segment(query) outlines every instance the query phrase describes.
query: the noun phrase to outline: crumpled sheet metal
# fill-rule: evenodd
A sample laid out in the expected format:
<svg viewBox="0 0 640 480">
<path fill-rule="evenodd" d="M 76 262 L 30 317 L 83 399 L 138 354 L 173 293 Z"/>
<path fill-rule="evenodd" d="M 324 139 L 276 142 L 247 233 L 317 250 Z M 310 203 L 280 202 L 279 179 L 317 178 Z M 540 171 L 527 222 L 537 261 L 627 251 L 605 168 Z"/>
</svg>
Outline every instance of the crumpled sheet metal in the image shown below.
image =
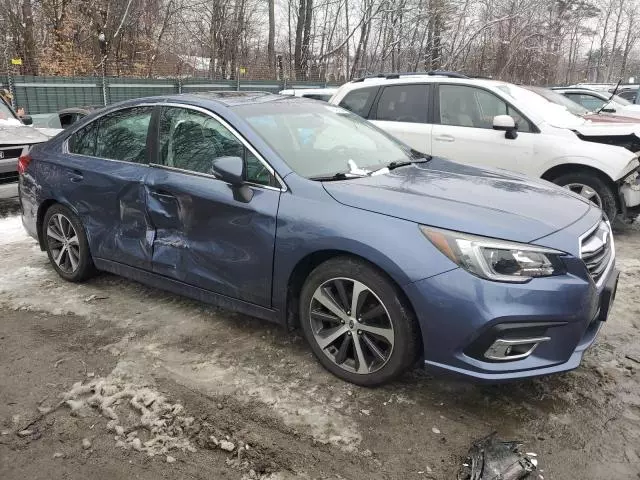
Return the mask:
<svg viewBox="0 0 640 480">
<path fill-rule="evenodd" d="M 519 480 L 531 478 L 530 474 L 536 470 L 536 461 L 526 454 L 520 452 L 521 443 L 516 441 L 503 442 L 497 439 L 495 432 L 474 442 L 469 451 L 467 459 L 457 476 L 457 480 Z"/>
</svg>

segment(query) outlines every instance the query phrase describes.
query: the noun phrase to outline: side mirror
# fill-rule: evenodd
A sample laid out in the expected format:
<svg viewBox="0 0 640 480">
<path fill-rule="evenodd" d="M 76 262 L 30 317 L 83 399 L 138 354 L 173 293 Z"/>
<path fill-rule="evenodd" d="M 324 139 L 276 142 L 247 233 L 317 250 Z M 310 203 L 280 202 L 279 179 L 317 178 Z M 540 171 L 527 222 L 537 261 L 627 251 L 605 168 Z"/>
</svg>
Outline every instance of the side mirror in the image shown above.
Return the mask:
<svg viewBox="0 0 640 480">
<path fill-rule="evenodd" d="M 241 186 L 244 182 L 244 162 L 242 158 L 235 156 L 218 157 L 213 161 L 212 170 L 214 174 L 222 180 L 229 183 L 233 186 Z"/>
<path fill-rule="evenodd" d="M 517 126 L 515 120 L 509 115 L 498 115 L 493 118 L 493 129 L 496 130 L 505 132 L 505 137 L 509 139 L 513 139 L 517 138 Z"/>
<path fill-rule="evenodd" d="M 606 107 L 601 110 L 601 111 L 607 113 L 615 113 L 616 111 L 616 109 L 612 107 Z"/>
<path fill-rule="evenodd" d="M 31 125 L 33 124 L 33 120 L 31 116 L 29 115 L 21 115 L 23 116 L 19 116 L 19 117 L 23 124 L 27 125 Z"/>
</svg>

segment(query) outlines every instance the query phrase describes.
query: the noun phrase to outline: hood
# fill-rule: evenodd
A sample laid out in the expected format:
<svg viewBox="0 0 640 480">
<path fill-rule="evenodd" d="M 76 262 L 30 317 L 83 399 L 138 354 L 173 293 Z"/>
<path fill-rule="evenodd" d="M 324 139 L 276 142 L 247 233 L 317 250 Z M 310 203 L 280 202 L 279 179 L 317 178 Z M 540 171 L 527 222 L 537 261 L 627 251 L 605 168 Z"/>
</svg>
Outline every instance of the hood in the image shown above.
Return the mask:
<svg viewBox="0 0 640 480">
<path fill-rule="evenodd" d="M 19 124 L 11 124 L 0 122 L 0 144 L 10 144 L 14 145 L 19 144 L 34 144 L 44 142 L 52 135 L 47 135 L 32 127 Z"/>
<path fill-rule="evenodd" d="M 616 107 L 616 113 L 620 114 L 624 116 L 636 118 L 640 118 L 640 105 L 625 105 Z"/>
<path fill-rule="evenodd" d="M 603 113 L 596 114 L 594 113 L 589 113 L 584 115 L 583 114 L 583 118 L 594 123 L 632 123 L 636 124 L 640 123 L 640 119 L 636 118 L 613 114 Z"/>
<path fill-rule="evenodd" d="M 341 181 L 324 182 L 324 188 L 336 201 L 349 206 L 395 217 L 431 226 L 484 236 L 521 242 L 530 242 L 564 228 L 581 218 L 591 207 L 589 202 L 569 191 L 548 183 L 501 171 L 480 169 L 438 158 L 434 158 L 429 162 L 396 169 L 387 174 Z"/>
</svg>

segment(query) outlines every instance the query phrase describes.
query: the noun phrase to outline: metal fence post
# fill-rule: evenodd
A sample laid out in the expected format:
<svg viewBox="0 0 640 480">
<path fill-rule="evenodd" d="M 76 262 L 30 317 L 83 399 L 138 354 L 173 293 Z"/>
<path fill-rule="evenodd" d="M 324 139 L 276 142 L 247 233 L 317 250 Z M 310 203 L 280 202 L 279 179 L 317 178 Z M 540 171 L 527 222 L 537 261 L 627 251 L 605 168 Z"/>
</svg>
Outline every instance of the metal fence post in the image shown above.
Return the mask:
<svg viewBox="0 0 640 480">
<path fill-rule="evenodd" d="M 236 65 L 236 91 L 240 91 L 240 73 L 239 75 L 240 69 L 239 71 L 239 66 Z"/>
<path fill-rule="evenodd" d="M 4 59 L 6 68 L 8 87 L 9 92 L 11 95 L 11 106 L 15 109 L 17 108 L 16 99 L 16 93 L 13 80 L 12 69 L 8 53 L 8 37 L 9 36 L 5 35 L 4 50 Z"/>
</svg>

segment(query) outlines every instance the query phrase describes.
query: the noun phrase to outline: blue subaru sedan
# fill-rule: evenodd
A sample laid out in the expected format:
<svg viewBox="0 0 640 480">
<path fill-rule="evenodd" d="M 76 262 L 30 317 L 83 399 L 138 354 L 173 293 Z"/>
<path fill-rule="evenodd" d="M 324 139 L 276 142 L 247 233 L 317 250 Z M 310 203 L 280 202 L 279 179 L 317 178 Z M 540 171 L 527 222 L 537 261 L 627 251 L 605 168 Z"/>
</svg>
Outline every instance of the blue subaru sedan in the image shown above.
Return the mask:
<svg viewBox="0 0 640 480">
<path fill-rule="evenodd" d="M 420 361 L 430 368 L 487 381 L 511 380 L 565 371 L 577 367 L 608 315 L 618 280 L 613 239 L 608 221 L 596 206 L 563 188 L 500 171 L 475 168 L 416 152 L 349 111 L 311 100 L 258 93 L 227 92 L 148 98 L 122 103 L 92 114 L 45 144 L 36 146 L 19 160 L 19 186 L 24 226 L 47 253 L 53 268 L 67 281 L 79 282 L 102 270 L 286 326 L 300 328 L 317 359 L 327 369 L 348 382 L 369 386 L 391 381 Z"/>
</svg>

